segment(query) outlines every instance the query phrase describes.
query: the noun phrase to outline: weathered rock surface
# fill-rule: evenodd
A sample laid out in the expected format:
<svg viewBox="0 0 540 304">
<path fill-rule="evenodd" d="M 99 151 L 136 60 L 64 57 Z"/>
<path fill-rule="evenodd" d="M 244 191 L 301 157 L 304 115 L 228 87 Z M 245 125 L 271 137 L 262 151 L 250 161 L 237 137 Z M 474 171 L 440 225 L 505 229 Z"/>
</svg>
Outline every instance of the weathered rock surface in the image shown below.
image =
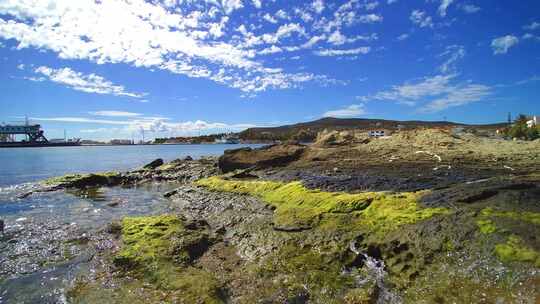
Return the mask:
<svg viewBox="0 0 540 304">
<path fill-rule="evenodd" d="M 164 164 L 164 163 L 163 159 L 157 159 L 149 163 L 142 167 L 145 169 L 154 169 Z"/>
<path fill-rule="evenodd" d="M 178 188 L 163 194 L 170 200 L 170 214 L 126 219 L 107 228 L 117 245 L 96 254 L 96 271 L 72 287 L 68 299 L 74 302 L 97 302 L 107 300 L 151 303 L 535 303 L 539 297 L 540 265 L 540 176 L 536 173 L 539 151 L 522 151 L 512 144 L 496 141 L 489 144 L 469 136 L 457 137 L 438 130 L 399 134 L 395 138 L 305 147 L 292 144 L 256 149 L 229 150 L 218 162 L 214 159 L 172 161 L 150 170 L 122 173 L 122 184 L 135 184 L 150 181 L 178 181 Z M 231 173 L 217 177 L 218 170 Z"/>
<path fill-rule="evenodd" d="M 227 173 L 238 169 L 255 168 L 264 168 L 282 166 L 299 159 L 306 147 L 302 145 L 294 144 L 280 144 L 263 147 L 258 149 L 244 148 L 230 150 L 226 150 L 223 156 L 220 157 L 218 164 L 222 172 Z"/>
</svg>

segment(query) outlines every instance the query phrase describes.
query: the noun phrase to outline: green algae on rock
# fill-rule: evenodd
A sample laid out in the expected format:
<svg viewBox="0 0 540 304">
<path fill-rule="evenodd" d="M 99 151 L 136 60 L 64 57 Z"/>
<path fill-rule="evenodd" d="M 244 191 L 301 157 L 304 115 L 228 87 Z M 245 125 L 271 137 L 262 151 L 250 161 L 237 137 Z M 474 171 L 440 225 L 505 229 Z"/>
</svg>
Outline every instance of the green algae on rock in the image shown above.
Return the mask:
<svg viewBox="0 0 540 304">
<path fill-rule="evenodd" d="M 494 233 L 497 229 L 496 225 L 494 224 L 492 220 L 488 219 L 478 219 L 476 222 L 479 228 L 481 233 L 485 234 L 489 234 Z"/>
<path fill-rule="evenodd" d="M 518 262 L 526 262 L 533 263 L 536 267 L 540 267 L 540 254 L 533 249 L 526 246 L 521 238 L 515 235 L 508 236 L 507 242 L 502 244 L 497 244 L 495 247 L 495 253 L 500 260 L 505 263 Z"/>
<path fill-rule="evenodd" d="M 540 225 L 540 213 L 534 212 L 522 212 L 508 211 L 496 210 L 490 207 L 481 210 L 481 216 L 488 217 L 498 217 L 509 218 L 515 220 L 523 221 L 531 223 L 536 225 Z"/>
<path fill-rule="evenodd" d="M 184 230 L 183 223 L 177 216 L 171 215 L 160 215 L 162 216 L 144 217 L 127 217 L 122 220 L 122 238 L 123 244 L 122 248 L 115 258 L 115 264 L 125 266 L 133 266 L 137 264 L 156 262 L 161 259 L 170 258 L 171 240 L 181 234 Z"/>
<path fill-rule="evenodd" d="M 400 193 L 368 192 L 355 194 L 340 192 L 327 192 L 305 188 L 301 182 L 284 183 L 271 181 L 247 181 L 225 180 L 219 177 L 210 177 L 196 182 L 197 185 L 205 187 L 211 190 L 251 195 L 259 198 L 276 208 L 274 216 L 275 228 L 287 230 L 311 228 L 322 221 L 323 215 L 340 214 L 354 214 L 359 215 L 355 224 L 370 228 L 374 232 L 385 232 L 395 229 L 404 224 L 412 224 L 436 215 L 445 214 L 449 212 L 446 208 L 421 208 L 417 203 L 418 198 L 426 192 L 407 193 L 409 192 Z M 326 220 L 326 226 L 332 226 L 328 224 Z"/>
<path fill-rule="evenodd" d="M 203 223 L 195 222 L 187 222 L 175 215 L 161 215 L 141 217 L 127 217 L 122 220 L 121 227 L 122 247 L 113 257 L 114 264 L 120 267 L 120 271 L 116 277 L 118 288 L 107 290 L 105 298 L 99 288 L 93 283 L 86 287 L 77 286 L 72 290 L 71 296 L 76 302 L 95 301 L 99 299 L 116 299 L 114 303 L 155 303 L 159 302 L 204 303 L 212 304 L 223 302 L 220 284 L 212 274 L 202 269 L 196 268 L 191 265 L 192 261 L 200 256 L 207 249 L 211 242 L 209 234 Z"/>
</svg>

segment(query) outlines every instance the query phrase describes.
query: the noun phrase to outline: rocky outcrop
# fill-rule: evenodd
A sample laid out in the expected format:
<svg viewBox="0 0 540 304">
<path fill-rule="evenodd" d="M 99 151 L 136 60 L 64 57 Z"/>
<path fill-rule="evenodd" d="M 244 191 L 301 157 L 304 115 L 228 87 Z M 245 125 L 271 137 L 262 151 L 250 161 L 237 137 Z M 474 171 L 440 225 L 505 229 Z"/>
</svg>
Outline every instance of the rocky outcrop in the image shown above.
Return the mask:
<svg viewBox="0 0 540 304">
<path fill-rule="evenodd" d="M 255 168 L 265 168 L 285 165 L 300 158 L 306 147 L 298 144 L 281 144 L 277 145 L 268 146 L 257 149 L 245 148 L 226 150 L 223 155 L 219 159 L 218 165 L 222 172 L 227 173 L 238 169 Z"/>
<path fill-rule="evenodd" d="M 164 163 L 163 159 L 159 158 L 147 164 L 142 168 L 147 169 L 154 169 L 164 164 Z"/>
</svg>

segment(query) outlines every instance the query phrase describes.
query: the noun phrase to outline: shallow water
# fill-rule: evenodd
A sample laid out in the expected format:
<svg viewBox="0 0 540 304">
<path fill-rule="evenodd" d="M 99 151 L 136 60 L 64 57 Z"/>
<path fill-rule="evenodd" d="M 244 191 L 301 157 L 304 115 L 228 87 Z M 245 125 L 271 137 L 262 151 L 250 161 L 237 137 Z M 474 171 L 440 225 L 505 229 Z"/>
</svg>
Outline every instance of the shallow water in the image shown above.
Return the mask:
<svg viewBox="0 0 540 304">
<path fill-rule="evenodd" d="M 36 181 L 50 177 L 63 175 L 69 173 L 87 173 L 105 171 L 125 171 L 139 167 L 157 158 L 161 158 L 168 161 L 189 156 L 196 158 L 203 156 L 210 156 L 221 155 L 224 150 L 248 146 L 253 147 L 258 147 L 262 145 L 248 145 L 207 144 L 203 145 L 173 145 L 97 146 L 28 148 L 0 148 L 0 187 Z"/>
<path fill-rule="evenodd" d="M 163 146 L 126 146 L 0 149 L 0 218 L 5 224 L 5 232 L 0 234 L 0 303 L 65 303 L 65 292 L 74 278 L 82 271 L 90 271 L 88 261 L 93 249 L 85 245 L 89 238 L 112 222 L 127 216 L 152 215 L 170 212 L 169 202 L 162 194 L 173 189 L 178 185 L 172 183 L 157 183 L 134 187 L 106 187 L 77 191 L 38 192 L 24 198 L 17 197 L 38 187 L 36 182 L 45 178 L 72 173 L 82 173 L 106 171 L 124 171 L 139 167 L 157 158 L 162 158 L 166 161 L 191 156 L 195 158 L 222 154 L 225 149 L 242 147 L 242 145 L 167 145 Z"/>
<path fill-rule="evenodd" d="M 5 223 L 5 231 L 0 240 L 0 303 L 61 303 L 65 297 L 64 292 L 78 272 L 89 267 L 85 264 L 91 255 L 85 241 L 93 232 L 103 229 L 108 224 L 125 216 L 161 214 L 169 212 L 169 201 L 161 194 L 174 188 L 175 184 L 156 183 L 138 187 L 124 188 L 120 187 L 91 189 L 83 191 L 37 193 L 23 199 L 17 199 L 16 196 L 33 185 L 6 188 L 0 194 L 1 206 Z"/>
</svg>

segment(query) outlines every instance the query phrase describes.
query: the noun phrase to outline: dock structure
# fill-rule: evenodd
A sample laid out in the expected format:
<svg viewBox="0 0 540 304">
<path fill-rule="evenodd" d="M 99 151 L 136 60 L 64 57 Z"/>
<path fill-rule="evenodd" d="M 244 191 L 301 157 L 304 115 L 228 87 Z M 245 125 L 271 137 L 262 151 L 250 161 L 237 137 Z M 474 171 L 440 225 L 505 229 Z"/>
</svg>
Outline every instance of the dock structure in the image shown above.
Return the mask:
<svg viewBox="0 0 540 304">
<path fill-rule="evenodd" d="M 31 125 L 27 124 L 23 125 L 12 125 L 6 124 L 8 125 L 0 125 L 0 137 L 5 141 L 11 141 L 8 139 L 14 140 L 16 135 L 26 135 L 27 139 L 27 142 L 32 143 L 48 143 L 48 139 L 44 136 L 44 132 L 41 128 L 41 125 L 37 124 Z"/>
</svg>

